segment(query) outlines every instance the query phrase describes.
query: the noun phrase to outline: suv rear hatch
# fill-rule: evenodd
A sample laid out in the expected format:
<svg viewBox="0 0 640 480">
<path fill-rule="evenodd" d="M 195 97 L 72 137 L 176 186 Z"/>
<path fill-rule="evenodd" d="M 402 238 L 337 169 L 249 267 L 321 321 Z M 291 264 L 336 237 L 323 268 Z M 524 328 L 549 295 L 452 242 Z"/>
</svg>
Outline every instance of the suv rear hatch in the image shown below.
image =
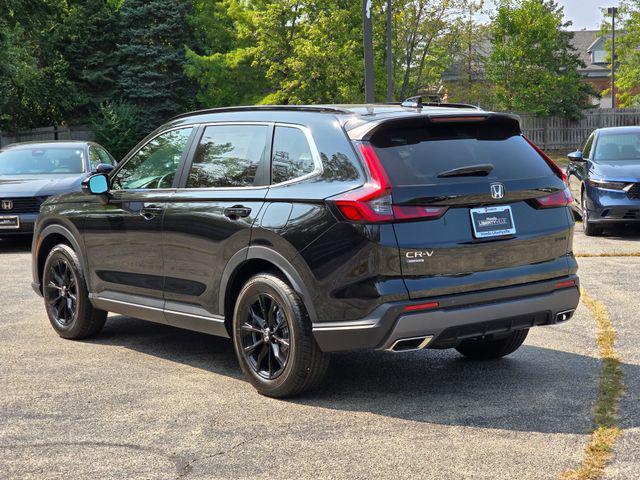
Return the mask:
<svg viewBox="0 0 640 480">
<path fill-rule="evenodd" d="M 563 277 L 576 272 L 575 262 L 571 256 L 573 220 L 566 206 L 571 200 L 563 180 L 563 174 L 553 162 L 521 135 L 517 117 L 480 112 L 476 115 L 459 115 L 403 119 L 384 122 L 356 144 L 369 171 L 370 181 L 361 189 L 348 193 L 335 201 L 346 218 L 362 222 L 392 222 L 398 243 L 402 273 L 411 299 L 473 291 Z"/>
</svg>

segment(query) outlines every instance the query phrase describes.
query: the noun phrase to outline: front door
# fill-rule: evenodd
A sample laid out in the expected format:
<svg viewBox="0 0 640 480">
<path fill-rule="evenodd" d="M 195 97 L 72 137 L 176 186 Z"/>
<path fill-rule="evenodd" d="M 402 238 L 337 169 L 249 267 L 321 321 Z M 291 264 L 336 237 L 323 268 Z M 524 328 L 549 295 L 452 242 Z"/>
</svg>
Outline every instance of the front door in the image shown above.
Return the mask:
<svg viewBox="0 0 640 480">
<path fill-rule="evenodd" d="M 163 307 L 164 268 L 162 245 L 162 221 L 167 202 L 175 192 L 174 183 L 177 179 L 177 173 L 184 159 L 193 128 L 183 128 L 168 131 L 153 138 L 126 160 L 111 178 L 111 199 L 105 204 L 97 198 L 88 209 L 84 225 L 84 237 L 92 294 L 123 303 L 140 303 L 159 312 Z"/>
<path fill-rule="evenodd" d="M 217 124 L 203 127 L 191 164 L 185 168 L 181 186 L 171 198 L 165 214 L 164 225 L 166 318 L 168 322 L 184 327 L 187 322 L 190 329 L 225 335 L 220 322 L 222 307 L 219 303 L 219 285 L 224 268 L 231 257 L 250 243 L 252 225 L 261 210 L 268 188 L 268 158 L 272 126 L 265 124 Z"/>
</svg>

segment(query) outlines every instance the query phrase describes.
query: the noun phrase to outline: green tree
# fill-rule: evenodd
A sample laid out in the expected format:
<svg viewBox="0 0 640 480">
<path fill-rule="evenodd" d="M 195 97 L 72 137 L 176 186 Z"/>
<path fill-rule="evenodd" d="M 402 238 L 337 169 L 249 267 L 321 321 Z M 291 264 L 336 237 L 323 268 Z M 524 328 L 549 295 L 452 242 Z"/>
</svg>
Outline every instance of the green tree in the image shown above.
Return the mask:
<svg viewBox="0 0 640 480">
<path fill-rule="evenodd" d="M 76 105 L 77 95 L 74 85 L 68 78 L 68 64 L 63 56 L 50 42 L 51 33 L 66 13 L 66 3 L 62 0 L 0 0 L 0 11 L 4 13 L 0 18 L 0 128 L 13 131 L 63 120 Z"/>
<path fill-rule="evenodd" d="M 78 93 L 77 104 L 74 113 L 75 120 L 84 120 L 93 112 L 97 111 L 102 102 L 112 99 L 116 96 L 116 86 L 118 59 L 116 45 L 119 39 L 119 16 L 120 0 L 68 0 L 68 10 L 61 23 L 54 31 L 55 45 L 68 63 L 68 79 L 73 82 Z"/>
<path fill-rule="evenodd" d="M 495 100 L 498 108 L 514 111 L 532 112 L 542 116 L 561 115 L 567 118 L 579 118 L 583 109 L 589 107 L 589 96 L 595 94 L 592 88 L 583 81 L 577 69 L 585 66 L 571 43 L 573 34 L 565 29 L 572 24 L 563 20 L 563 9 L 553 0 L 501 0 L 492 23 L 492 37 L 493 51 L 488 61 L 487 70 L 488 78 L 495 84 Z"/>
<path fill-rule="evenodd" d="M 640 44 L 640 0 L 625 0 L 620 3 L 619 14 L 616 27 L 616 57 L 617 61 L 616 72 L 616 90 L 617 104 L 622 107 L 640 107 L 640 52 L 639 48 Z M 602 33 L 611 36 L 611 24 L 608 17 L 602 27 Z M 607 40 L 608 62 L 611 63 L 611 41 Z M 608 89 L 602 93 L 610 95 L 612 90 Z"/>
<path fill-rule="evenodd" d="M 196 37 L 195 47 L 187 50 L 186 74 L 198 84 L 197 100 L 202 106 L 221 106 L 256 103 L 269 92 L 264 70 L 258 65 L 253 65 L 253 43 L 252 32 L 255 13 L 252 6 L 241 0 L 195 0 L 194 5 L 194 12 L 189 19 Z"/>
<path fill-rule="evenodd" d="M 485 68 L 490 49 L 489 25 L 478 20 L 478 15 L 485 12 L 483 0 L 467 0 L 462 6 L 462 12 L 456 26 L 457 34 L 455 34 L 453 72 L 458 78 L 447 86 L 449 101 L 475 104 L 491 108 L 492 102 L 492 85 L 485 79 Z"/>
<path fill-rule="evenodd" d="M 137 107 L 144 123 L 151 127 L 159 124 L 171 116 L 191 108 L 195 105 L 195 87 L 185 74 L 185 60 L 186 50 L 193 42 L 192 32 L 188 25 L 187 19 L 192 10 L 190 0 L 125 0 L 120 11 L 120 40 L 117 47 L 117 84 L 120 99 Z"/>
</svg>

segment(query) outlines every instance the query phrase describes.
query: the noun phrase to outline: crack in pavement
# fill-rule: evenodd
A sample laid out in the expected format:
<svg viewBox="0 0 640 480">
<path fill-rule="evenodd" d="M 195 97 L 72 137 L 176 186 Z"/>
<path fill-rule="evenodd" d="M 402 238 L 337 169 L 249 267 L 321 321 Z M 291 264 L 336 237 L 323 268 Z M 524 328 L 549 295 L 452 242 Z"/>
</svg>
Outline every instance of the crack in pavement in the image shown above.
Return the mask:
<svg viewBox="0 0 640 480">
<path fill-rule="evenodd" d="M 177 468 L 180 472 L 176 478 L 178 480 L 184 478 L 193 471 L 193 465 L 204 460 L 205 460 L 219 456 L 225 455 L 241 447 L 251 441 L 256 439 L 258 437 L 256 436 L 249 438 L 244 440 L 234 445 L 227 449 L 221 450 L 217 452 L 207 455 L 200 457 L 196 457 L 189 461 L 185 463 L 180 467 Z"/>
</svg>

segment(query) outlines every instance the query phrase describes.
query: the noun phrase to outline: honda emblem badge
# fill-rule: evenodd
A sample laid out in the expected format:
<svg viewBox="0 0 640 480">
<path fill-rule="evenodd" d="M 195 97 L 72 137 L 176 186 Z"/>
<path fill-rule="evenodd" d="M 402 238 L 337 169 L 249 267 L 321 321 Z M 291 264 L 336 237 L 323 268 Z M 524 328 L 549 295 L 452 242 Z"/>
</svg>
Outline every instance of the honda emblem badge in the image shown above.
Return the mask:
<svg viewBox="0 0 640 480">
<path fill-rule="evenodd" d="M 490 187 L 491 195 L 493 199 L 502 199 L 504 196 L 504 185 L 500 183 L 494 183 L 490 185 Z"/>
<path fill-rule="evenodd" d="M 13 202 L 10 200 L 2 200 L 2 201 L 1 205 L 3 210 L 12 210 L 13 208 Z"/>
</svg>

